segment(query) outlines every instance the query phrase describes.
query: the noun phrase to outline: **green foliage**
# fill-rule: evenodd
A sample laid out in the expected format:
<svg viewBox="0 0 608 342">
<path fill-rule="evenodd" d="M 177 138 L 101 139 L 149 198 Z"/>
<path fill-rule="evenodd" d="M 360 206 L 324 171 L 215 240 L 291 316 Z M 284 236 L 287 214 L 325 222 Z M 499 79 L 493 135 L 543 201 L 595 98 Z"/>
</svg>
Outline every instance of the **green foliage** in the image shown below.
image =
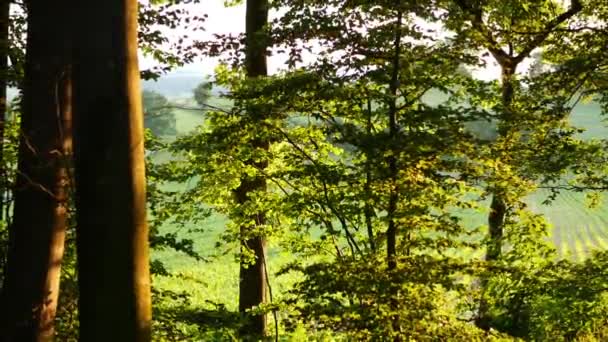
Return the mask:
<svg viewBox="0 0 608 342">
<path fill-rule="evenodd" d="M 570 341 L 574 340 L 593 341 L 603 341 L 606 337 L 606 325 L 605 318 L 608 313 L 607 289 L 604 281 L 606 269 L 606 252 L 596 254 L 581 264 L 575 264 L 565 260 L 545 263 L 525 272 L 520 269 L 506 272 L 496 277 L 490 289 L 495 300 L 492 306 L 493 325 L 499 329 L 530 340 L 555 341 Z"/>
<path fill-rule="evenodd" d="M 197 54 L 196 46 L 189 38 L 187 32 L 203 30 L 203 24 L 207 18 L 206 14 L 201 15 L 191 13 L 184 5 L 198 4 L 201 0 L 155 0 L 151 1 L 139 1 L 138 11 L 139 35 L 139 48 L 145 56 L 151 57 L 159 64 L 151 69 L 141 71 L 141 79 L 157 79 L 160 75 L 185 64 L 193 62 Z M 177 28 L 185 30 L 180 33 Z"/>
<path fill-rule="evenodd" d="M 441 1 L 423 5 L 336 1 L 277 2 L 272 5 L 286 9 L 270 29 L 277 45 L 290 52 L 291 70 L 271 77 L 248 80 L 238 69 L 218 68 L 217 84 L 229 90 L 232 108 L 207 112 L 205 124 L 172 144 L 173 159 L 161 167 L 164 181 L 190 184 L 169 196 L 183 205 L 167 210 L 166 217 L 193 215 L 206 204 L 229 218 L 220 252 L 233 251 L 243 237 L 237 227 L 250 224 L 252 213 L 268 212 L 268 221 L 252 233 L 266 235 L 297 258 L 280 276 L 297 274 L 292 290 L 283 299 L 277 310 L 288 316 L 286 328 L 296 335 L 302 330 L 358 340 L 427 339 L 484 340 L 510 337 L 481 331 L 469 323 L 483 297 L 490 307 L 491 326 L 511 335 L 530 339 L 591 333 L 598 327 L 595 318 L 585 318 L 584 328 L 570 323 L 540 330 L 540 317 L 566 323 L 567 314 L 550 304 L 551 309 L 541 306 L 548 285 L 557 281 L 555 269 L 563 267 L 545 241 L 549 227 L 542 216 L 527 210 L 524 199 L 539 186 L 552 186 L 568 178 L 573 186 L 601 178 L 602 144 L 581 141 L 567 120 L 578 78 L 576 69 L 552 69 L 513 78 L 513 99 L 505 105 L 499 82 L 481 82 L 462 72 L 462 67 L 483 65 L 476 53 L 489 47 L 461 11 Z M 493 264 L 462 255 L 464 250 L 477 250 L 484 241 L 479 234 L 487 227 L 466 225 L 463 213 L 485 207 L 485 197 L 498 193 L 508 202 L 502 258 Z M 538 31 L 548 24 L 560 5 L 522 1 L 489 3 L 483 6 L 490 29 L 509 26 L 513 31 Z M 248 203 L 236 203 L 232 193 L 243 179 L 265 179 L 268 191 L 250 194 Z M 498 45 L 513 44 L 514 53 L 526 51 L 532 37 L 498 30 L 495 34 Z M 452 39 L 438 39 L 435 31 L 417 26 L 416 19 L 443 23 L 458 34 Z M 314 62 L 303 64 L 301 52 L 310 47 L 321 51 Z M 423 101 L 430 91 L 442 92 L 445 99 L 437 104 Z M 395 254 L 387 257 L 391 227 L 395 227 Z M 570 177 L 573 170 L 582 170 L 582 165 L 598 165 L 581 177 Z M 601 303 L 598 297 L 573 297 L 572 303 Z M 597 318 L 603 306 L 599 304 L 592 310 Z M 254 142 L 269 141 L 268 150 Z M 483 294 L 476 279 L 484 279 Z M 549 302 L 565 297 L 556 293 Z M 551 63 L 569 65 L 554 58 Z"/>
<path fill-rule="evenodd" d="M 19 105 L 20 97 L 16 97 L 8 107 L 4 130 L 5 134 L 3 146 L 2 145 L 3 152 L 2 167 L 3 173 L 0 177 L 0 200 L 4 201 L 2 207 L 4 211 L 1 215 L 3 219 L 0 222 L 0 290 L 3 283 L 4 270 L 6 269 L 9 244 L 9 234 L 8 227 L 11 221 L 12 192 L 10 190 L 14 184 L 16 173 L 18 146 L 20 131 L 20 114 Z"/>
<path fill-rule="evenodd" d="M 462 265 L 453 264 L 448 260 L 435 259 L 427 256 L 400 257 L 397 269 L 391 272 L 378 268 L 381 259 L 371 257 L 364 261 L 345 261 L 337 263 L 317 263 L 303 267 L 295 264 L 288 270 L 304 272 L 307 278 L 290 291 L 291 296 L 286 302 L 292 310 L 287 324 L 302 324 L 312 331 L 330 331 L 349 340 L 366 341 L 392 341 L 397 338 L 408 340 L 424 340 L 428 339 L 473 341 L 480 340 L 494 341 L 512 340 L 494 332 L 484 332 L 462 320 L 458 311 L 458 301 L 464 289 L 454 276 L 454 270 L 462 270 Z"/>
<path fill-rule="evenodd" d="M 227 90 L 223 105 L 205 112 L 192 132 L 177 135 L 176 117 L 166 97 L 144 90 L 148 194 L 151 233 L 155 340 L 168 341 L 201 340 L 234 340 L 243 319 L 235 310 L 237 262 L 242 258 L 253 261 L 251 251 L 237 249 L 243 239 L 261 235 L 269 237 L 269 272 L 274 301 L 256 310 L 278 314 L 278 333 L 288 340 L 399 340 L 484 341 L 488 340 L 597 341 L 608 340 L 607 252 L 597 253 L 581 263 L 560 259 L 548 241 L 550 225 L 534 204 L 556 201 L 562 191 L 606 190 L 606 140 L 585 141 L 570 119 L 573 106 L 588 98 L 608 104 L 604 23 L 608 8 L 601 0 L 588 0 L 576 19 L 551 26 L 553 18 L 567 10 L 559 1 L 487 1 L 482 3 L 466 1 L 396 2 L 325 0 L 277 1 L 271 5 L 281 10 L 275 21 L 266 28 L 276 49 L 289 53 L 288 70 L 269 77 L 247 78 L 241 69 L 242 45 L 238 38 L 218 35 L 218 41 L 199 42 L 197 47 L 228 62 L 217 69 L 214 83 Z M 182 40 L 172 43 L 158 25 L 174 28 L 189 21 L 198 26 L 205 17 L 190 18 L 179 5 L 198 1 L 153 1 L 140 8 L 141 50 L 165 64 L 161 69 L 143 73 L 147 77 L 194 59 L 195 51 Z M 64 265 L 57 331 L 59 340 L 74 341 L 77 327 L 77 281 L 71 228 Z M 509 80 L 513 96 L 505 101 L 505 82 L 476 80 L 468 70 L 485 64 L 482 54 L 496 58 L 500 54 L 535 59 L 530 71 L 516 74 Z M 498 194 L 506 203 L 503 235 L 498 239 L 504 253 L 492 263 L 479 257 L 492 241 L 484 236 L 488 226 L 477 218 L 488 213 L 488 197 Z M 10 171 L 15 169 L 17 120 L 11 120 L 4 157 Z M 246 201 L 235 199 L 235 190 L 245 182 L 266 182 L 266 188 L 248 192 Z M 192 93 L 198 105 L 209 105 L 211 83 L 203 82 Z M 480 330 L 472 323 L 482 304 L 487 306 L 489 331 Z M 6 224 L 0 225 L 0 257 L 7 244 Z M 314 51 L 317 58 L 305 63 L 304 51 Z M 183 258 L 178 273 L 171 259 Z M 252 217 L 265 212 L 263 225 Z M 598 28 L 579 26 L 598 21 Z M 549 197 L 539 200 L 538 187 Z M 159 48 L 170 43 L 177 49 Z M 4 178 L 11 185 L 12 174 Z"/>
</svg>

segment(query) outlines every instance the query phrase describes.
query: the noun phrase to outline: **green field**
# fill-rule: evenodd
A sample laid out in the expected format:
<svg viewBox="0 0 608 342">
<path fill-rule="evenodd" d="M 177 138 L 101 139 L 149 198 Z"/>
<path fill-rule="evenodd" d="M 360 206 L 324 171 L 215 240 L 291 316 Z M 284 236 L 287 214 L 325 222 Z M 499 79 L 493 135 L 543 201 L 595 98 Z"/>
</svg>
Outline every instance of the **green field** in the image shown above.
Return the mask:
<svg viewBox="0 0 608 342">
<path fill-rule="evenodd" d="M 529 197 L 529 206 L 536 212 L 544 214 L 553 227 L 550 240 L 555 246 L 560 257 L 569 258 L 576 261 L 582 261 L 594 249 L 608 249 L 608 204 L 602 203 L 597 208 L 589 208 L 586 203 L 585 194 L 572 192 L 563 192 L 549 205 L 542 204 L 549 194 L 545 191 L 539 191 Z M 218 303 L 231 311 L 236 310 L 238 294 L 238 264 L 234 253 L 215 257 L 209 262 L 199 262 L 171 251 L 153 251 L 153 258 L 162 259 L 175 276 L 170 277 L 158 276 L 153 279 L 157 288 L 188 292 L 191 296 L 191 306 L 198 309 L 205 308 L 212 310 L 217 309 Z M 204 255 L 211 255 L 215 250 L 215 244 L 226 223 L 226 219 L 216 213 L 196 227 L 204 229 L 204 233 L 187 233 L 185 228 L 179 228 L 172 226 L 166 226 L 162 229 L 167 232 L 182 229 L 182 233 L 196 240 L 196 249 Z M 579 105 L 572 116 L 572 122 L 577 126 L 586 130 L 583 136 L 588 139 L 608 136 L 608 130 L 598 118 L 599 105 L 592 103 Z M 283 254 L 271 245 L 269 259 L 272 287 L 276 299 L 293 283 L 294 279 L 272 277 L 272 273 L 283 263 L 291 258 L 287 255 Z M 184 134 L 203 123 L 203 116 L 200 111 L 178 109 L 174 111 L 176 117 L 178 134 Z M 465 218 L 468 223 L 477 225 L 485 223 L 484 213 L 478 213 Z M 226 101 L 216 98 L 210 103 L 221 107 L 229 105 Z M 187 105 L 189 101 L 183 100 L 180 104 Z M 194 325 L 189 329 L 195 329 Z"/>
<path fill-rule="evenodd" d="M 590 208 L 584 194 L 575 192 L 563 192 L 549 205 L 540 204 L 548 197 L 548 191 L 539 191 L 531 197 L 529 204 L 536 212 L 544 214 L 553 227 L 551 239 L 560 256 L 570 258 L 577 261 L 583 260 L 594 249 L 608 249 L 608 204 L 604 200 L 597 208 Z M 586 130 L 580 135 L 586 139 L 600 139 L 608 137 L 608 129 L 605 124 L 600 118 L 601 107 L 596 103 L 582 103 L 575 108 L 571 117 L 571 123 L 575 126 Z"/>
<path fill-rule="evenodd" d="M 152 250 L 152 260 L 162 260 L 173 276 L 157 276 L 153 278 L 154 288 L 173 291 L 180 293 L 185 292 L 189 294 L 189 305 L 194 311 L 209 310 L 215 315 L 221 313 L 225 309 L 232 312 L 236 312 L 238 305 L 238 277 L 239 267 L 237 257 L 235 253 L 238 249 L 236 245 L 232 247 L 232 253 L 217 255 L 216 242 L 220 240 L 220 236 L 227 222 L 226 218 L 216 213 L 195 226 L 178 227 L 173 225 L 165 225 L 162 229 L 164 233 L 179 231 L 182 238 L 193 238 L 197 252 L 209 257 L 209 261 L 197 261 L 182 254 L 169 250 Z M 204 116 L 200 110 L 175 109 L 177 135 L 188 133 L 204 122 Z M 269 274 L 275 274 L 282 265 L 293 259 L 279 250 L 270 241 L 268 253 L 269 265 Z M 288 276 L 277 278 L 271 276 L 271 285 L 275 300 L 296 280 Z M 209 335 L 203 340 L 225 340 L 226 336 L 216 337 L 219 327 L 209 323 Z M 183 324 L 184 331 L 195 331 L 213 319 L 202 319 L 195 324 Z M 219 98 L 213 98 L 209 101 L 210 105 L 222 108 L 228 108 L 229 102 Z M 173 102 L 184 108 L 197 106 L 189 100 L 173 100 Z M 160 304 L 162 309 L 171 309 L 172 302 Z M 168 155 L 162 152 L 154 159 L 164 160 Z M 203 232 L 189 233 L 188 228 L 202 229 Z"/>
</svg>

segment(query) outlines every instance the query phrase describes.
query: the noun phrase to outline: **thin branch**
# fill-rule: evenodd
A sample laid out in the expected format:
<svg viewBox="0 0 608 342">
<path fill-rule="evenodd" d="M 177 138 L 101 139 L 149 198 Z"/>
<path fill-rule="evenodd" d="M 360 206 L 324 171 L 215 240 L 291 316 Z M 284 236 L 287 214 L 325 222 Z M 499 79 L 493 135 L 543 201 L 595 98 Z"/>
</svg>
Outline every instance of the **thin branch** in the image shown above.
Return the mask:
<svg viewBox="0 0 608 342">
<path fill-rule="evenodd" d="M 145 111 L 147 112 L 151 112 L 160 110 L 165 109 L 176 109 L 196 111 L 203 111 L 209 109 L 221 112 L 228 114 L 234 114 L 234 112 L 226 109 L 211 105 L 205 104 L 204 104 L 200 107 L 191 107 L 172 104 L 170 105 L 150 108 Z"/>
<path fill-rule="evenodd" d="M 269 276 L 266 259 L 265 254 L 266 253 L 262 253 L 261 257 L 262 257 L 263 266 L 266 282 L 266 284 L 268 291 L 270 303 L 271 305 L 273 302 L 273 293 L 269 278 Z M 275 342 L 279 342 L 278 317 L 276 308 L 272 308 L 273 319 L 274 317 L 275 332 L 274 336 L 275 338 Z"/>
<path fill-rule="evenodd" d="M 575 192 L 592 191 L 606 191 L 608 190 L 608 186 L 586 186 L 566 185 L 548 185 L 544 186 L 537 186 L 538 189 L 556 190 L 577 191 Z"/>
<path fill-rule="evenodd" d="M 500 48 L 498 43 L 488 27 L 487 27 L 483 21 L 483 13 L 481 8 L 476 8 L 469 4 L 467 0 L 455 0 L 455 2 L 463 11 L 471 16 L 470 20 L 473 26 L 485 39 L 486 47 L 495 58 L 501 65 L 507 62 L 509 56 L 505 51 Z"/>
<path fill-rule="evenodd" d="M 581 27 L 565 28 L 554 28 L 551 32 L 574 33 L 578 33 L 584 31 L 591 31 L 597 33 L 608 34 L 608 29 L 605 27 L 579 26 Z M 545 31 L 527 31 L 509 30 L 497 29 L 496 32 L 501 33 L 506 33 L 508 32 L 520 35 L 539 35 L 545 33 Z"/>
<path fill-rule="evenodd" d="M 401 106 L 396 109 L 398 112 L 402 110 L 411 106 L 422 98 L 426 93 L 432 89 L 434 87 L 430 85 L 425 88 L 421 90 L 418 94 L 408 101 Z"/>
</svg>

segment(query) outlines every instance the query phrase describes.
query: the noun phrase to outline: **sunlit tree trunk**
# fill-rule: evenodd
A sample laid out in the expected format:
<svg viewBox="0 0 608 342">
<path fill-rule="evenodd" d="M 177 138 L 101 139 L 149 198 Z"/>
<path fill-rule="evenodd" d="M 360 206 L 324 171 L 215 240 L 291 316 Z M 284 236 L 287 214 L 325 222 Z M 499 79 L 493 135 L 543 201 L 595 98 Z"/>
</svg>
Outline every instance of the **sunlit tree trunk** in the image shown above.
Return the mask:
<svg viewBox="0 0 608 342">
<path fill-rule="evenodd" d="M 255 259 L 253 264 L 242 258 L 240 266 L 239 311 L 243 313 L 266 302 L 267 292 L 266 281 L 266 241 L 264 236 L 256 235 L 252 236 L 250 230 L 256 228 L 249 226 L 241 226 L 241 233 L 243 239 L 240 250 L 253 252 Z M 248 77 L 254 78 L 267 75 L 266 53 L 267 45 L 262 31 L 267 22 L 268 16 L 268 0 L 248 0 L 246 4 L 246 56 L 245 63 Z M 259 176 L 253 179 L 244 178 L 235 193 L 236 200 L 240 204 L 247 203 L 250 192 L 266 190 L 266 181 Z M 241 331 L 241 335 L 262 336 L 267 335 L 267 315 L 257 315 L 247 315 L 247 320 Z M 253 146 L 268 150 L 269 142 L 254 136 Z M 253 219 L 256 225 L 264 225 L 266 220 L 265 213 L 257 213 Z M 249 115 L 262 119 L 265 113 L 249 113 Z M 257 163 L 256 167 L 263 168 L 267 165 L 263 163 Z"/>
<path fill-rule="evenodd" d="M 151 306 L 148 235 L 145 186 L 143 119 L 137 53 L 137 0 L 105 0 L 101 1 L 74 1 L 75 19 L 73 30 L 75 46 L 73 58 L 74 108 L 74 147 L 76 188 L 78 272 L 80 297 L 79 298 L 80 341 L 149 341 L 151 332 Z"/>
<path fill-rule="evenodd" d="M 369 248 L 372 252 L 376 252 L 376 247 L 374 230 L 372 222 L 373 216 L 376 215 L 371 203 L 372 191 L 371 187 L 372 183 L 372 155 L 371 151 L 367 150 L 365 152 L 366 159 L 365 166 L 365 181 L 364 188 L 365 200 L 364 215 L 368 239 Z M 372 120 L 373 114 L 371 97 L 366 100 L 367 108 L 367 113 L 366 134 L 371 137 L 373 126 Z"/>
<path fill-rule="evenodd" d="M 71 104 L 69 62 L 69 45 L 66 8 L 67 1 L 34 0 L 29 2 L 28 15 L 28 34 L 22 109 L 22 119 L 14 209 L 14 219 L 10 228 L 10 240 L 7 269 L 0 306 L 2 311 L 0 341 L 50 341 L 53 337 L 54 321 L 59 290 L 60 270 L 63 254 L 68 208 L 69 163 L 71 140 Z"/>
</svg>

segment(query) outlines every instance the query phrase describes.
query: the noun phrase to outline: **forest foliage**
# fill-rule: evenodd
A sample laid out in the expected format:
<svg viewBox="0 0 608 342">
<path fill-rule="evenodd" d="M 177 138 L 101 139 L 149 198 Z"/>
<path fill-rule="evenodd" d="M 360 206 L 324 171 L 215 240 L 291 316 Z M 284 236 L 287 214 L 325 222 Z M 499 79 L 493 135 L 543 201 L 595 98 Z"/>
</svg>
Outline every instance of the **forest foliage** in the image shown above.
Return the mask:
<svg viewBox="0 0 608 342">
<path fill-rule="evenodd" d="M 600 102 L 603 116 L 608 104 L 607 81 L 608 5 L 601 0 L 543 1 L 471 1 L 467 0 L 395 1 L 303 0 L 245 1 L 249 13 L 266 24 L 239 36 L 218 34 L 203 42 L 180 37 L 174 42 L 164 36 L 168 28 L 204 26 L 204 17 L 191 15 L 181 5 L 205 7 L 204 2 L 183 0 L 145 3 L 140 8 L 140 51 L 158 60 L 160 68 L 140 72 L 147 79 L 200 58 L 219 58 L 221 62 L 210 79 L 201 80 L 186 108 L 155 92 L 144 90 L 142 96 L 146 129 L 146 179 L 150 245 L 154 251 L 176 251 L 193 263 L 240 262 L 240 296 L 248 295 L 247 289 L 261 286 L 268 295 L 256 307 L 232 311 L 236 298 L 192 306 L 192 293 L 165 289 L 153 282 L 153 340 L 216 340 L 491 341 L 603 341 L 608 339 L 608 251 L 594 251 L 582 262 L 560 258 L 549 240 L 552 225 L 529 205 L 529 197 L 540 189 L 548 190 L 547 206 L 562 192 L 582 192 L 597 206 L 608 185 L 606 138 L 583 139 L 570 119 L 574 107 L 585 101 Z M 56 327 L 58 340 L 76 340 L 78 326 L 74 239 L 75 221 L 70 219 Z M 3 198 L 11 201 L 16 169 L 20 106 L 18 100 L 10 105 L 3 146 Z M 286 56 L 285 65 L 274 74 L 251 74 L 251 59 L 274 52 Z M 173 273 L 162 257 L 150 260 L 153 281 L 166 277 L 178 282 L 189 276 Z M 176 109 L 198 112 L 199 125 L 186 134 L 176 128 Z M 204 221 L 214 214 L 228 219 L 207 249 L 197 248 L 210 229 Z M 0 231 L 0 267 L 6 265 L 11 206 L 7 204 Z M 23 20 L 11 20 L 11 45 L 23 54 Z M 244 269 L 262 264 L 263 284 L 242 282 Z M 492 63 L 501 69 L 497 81 L 475 77 Z M 19 62 L 11 63 L 11 85 L 19 85 L 22 74 Z M 258 250 L 247 242 L 257 239 L 267 240 L 269 252 Z M 275 290 L 279 279 L 289 279 L 289 287 Z M 250 324 L 263 317 L 263 330 Z M 219 91 L 222 105 L 211 102 Z M 485 217 L 482 223 L 469 219 L 474 215 Z"/>
</svg>

